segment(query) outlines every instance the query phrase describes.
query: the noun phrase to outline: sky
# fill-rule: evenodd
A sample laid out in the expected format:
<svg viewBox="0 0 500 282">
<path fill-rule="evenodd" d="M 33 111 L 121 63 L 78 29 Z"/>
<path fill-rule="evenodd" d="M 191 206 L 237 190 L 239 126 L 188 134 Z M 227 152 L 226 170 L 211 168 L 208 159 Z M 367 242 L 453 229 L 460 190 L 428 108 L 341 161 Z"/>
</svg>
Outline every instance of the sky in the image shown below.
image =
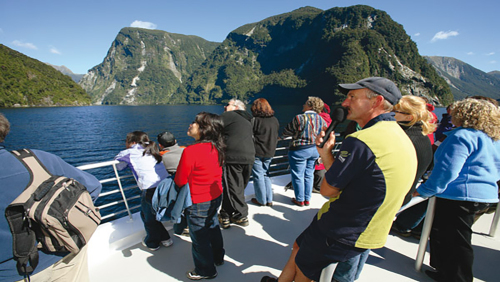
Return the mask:
<svg viewBox="0 0 500 282">
<path fill-rule="evenodd" d="M 247 1 L 233 0 L 119 0 L 88 0 L 84 1 L 62 0 L 0 0 L 0 43 L 37 60 L 59 66 L 64 65 L 77 74 L 85 74 L 88 70 L 102 62 L 119 31 L 125 27 L 141 27 L 188 35 L 195 35 L 214 42 L 222 42 L 230 32 L 245 24 L 257 22 L 271 16 L 289 12 L 304 6 L 311 6 L 324 10 L 361 4 L 387 12 L 393 20 L 402 25 L 416 43 L 421 55 L 454 57 L 485 72 L 500 70 L 500 22 L 498 18 L 500 11 L 500 0 L 477 0 L 473 1 L 455 0 L 420 0 L 416 1 L 398 0 L 351 1 L 345 0 L 251 0 Z"/>
</svg>

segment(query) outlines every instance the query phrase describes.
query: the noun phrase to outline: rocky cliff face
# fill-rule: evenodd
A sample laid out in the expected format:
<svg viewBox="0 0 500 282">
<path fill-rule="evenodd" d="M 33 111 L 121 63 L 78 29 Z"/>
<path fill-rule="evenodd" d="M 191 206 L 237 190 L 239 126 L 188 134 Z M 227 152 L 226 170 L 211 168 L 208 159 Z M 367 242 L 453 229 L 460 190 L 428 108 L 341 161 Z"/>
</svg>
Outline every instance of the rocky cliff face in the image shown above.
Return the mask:
<svg viewBox="0 0 500 282">
<path fill-rule="evenodd" d="M 256 23 L 245 25 L 231 32 L 226 39 L 184 85 L 189 102 L 221 101 L 234 97 L 244 99 L 264 97 L 271 101 L 281 103 L 294 103 L 301 102 L 309 95 L 319 96 L 328 103 L 340 101 L 343 97 L 337 91 L 337 83 L 350 83 L 369 76 L 382 76 L 394 80 L 404 93 L 427 97 L 439 104 L 449 104 L 453 99 L 448 85 L 418 52 L 416 45 L 406 33 L 402 26 L 393 21 L 385 12 L 366 6 L 359 5 L 345 8 L 335 8 L 325 11 L 310 7 L 306 7 L 284 14 L 275 16 Z"/>
<path fill-rule="evenodd" d="M 495 76 L 494 74 L 486 73 L 471 66 L 457 59 L 449 57 L 434 56 L 424 57 L 432 64 L 449 85 L 456 101 L 469 96 L 473 96 L 477 95 L 489 97 L 496 99 L 500 99 L 500 77 Z"/>
<path fill-rule="evenodd" d="M 182 102 L 173 100 L 172 95 L 197 66 L 201 64 L 212 51 L 217 47 L 219 43 L 210 42 L 198 37 L 175 34 L 163 31 L 134 28 L 124 28 L 119 32 L 103 62 L 89 71 L 81 80 L 79 84 L 90 94 L 95 104 L 124 104 L 128 105 L 170 103 Z"/>
</svg>

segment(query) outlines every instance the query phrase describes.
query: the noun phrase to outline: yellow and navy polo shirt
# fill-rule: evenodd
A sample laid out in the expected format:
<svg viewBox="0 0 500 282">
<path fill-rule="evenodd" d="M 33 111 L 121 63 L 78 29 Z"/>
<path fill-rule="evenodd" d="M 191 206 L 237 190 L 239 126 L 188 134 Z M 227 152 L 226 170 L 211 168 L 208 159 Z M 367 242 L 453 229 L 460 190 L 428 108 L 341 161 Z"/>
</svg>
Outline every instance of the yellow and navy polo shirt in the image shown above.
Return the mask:
<svg viewBox="0 0 500 282">
<path fill-rule="evenodd" d="M 413 183 L 417 167 L 417 161 L 415 149 L 409 138 L 393 118 L 393 114 L 387 113 L 373 119 L 361 130 L 346 137 L 332 166 L 325 174 L 325 178 L 328 184 L 341 189 L 341 194 L 325 203 L 317 215 L 317 223 L 322 231 L 327 237 L 340 243 L 365 249 L 371 249 L 380 248 L 384 246 L 395 215 L 402 205 L 405 196 Z"/>
</svg>

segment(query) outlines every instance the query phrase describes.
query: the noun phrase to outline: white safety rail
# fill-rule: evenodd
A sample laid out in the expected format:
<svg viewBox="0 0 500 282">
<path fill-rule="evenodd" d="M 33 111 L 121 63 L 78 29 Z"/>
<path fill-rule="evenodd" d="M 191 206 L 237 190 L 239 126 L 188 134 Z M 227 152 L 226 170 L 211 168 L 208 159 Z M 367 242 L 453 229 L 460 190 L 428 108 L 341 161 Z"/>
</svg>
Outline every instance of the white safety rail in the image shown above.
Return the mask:
<svg viewBox="0 0 500 282">
<path fill-rule="evenodd" d="M 127 199 L 125 192 L 126 191 L 138 188 L 138 185 L 132 185 L 124 188 L 122 184 L 122 180 L 130 178 L 133 178 L 133 174 L 120 176 L 116 167 L 119 162 L 115 160 L 111 161 L 97 163 L 84 165 L 76 167 L 82 170 L 88 170 L 106 167 L 111 166 L 113 169 L 115 177 L 99 180 L 101 184 L 112 182 L 117 182 L 118 189 L 113 190 L 104 192 L 99 195 L 100 198 L 109 196 L 110 195 L 118 193 L 121 193 L 122 200 L 112 201 L 108 202 L 96 208 L 102 209 L 109 208 L 115 206 L 124 202 L 125 210 L 121 210 L 114 212 L 102 217 L 103 221 L 109 218 L 114 217 L 126 212 L 131 220 L 132 218 L 132 214 L 131 210 L 140 206 L 140 205 L 129 207 L 128 202 L 132 200 L 141 197 L 139 196 L 134 196 Z"/>
</svg>

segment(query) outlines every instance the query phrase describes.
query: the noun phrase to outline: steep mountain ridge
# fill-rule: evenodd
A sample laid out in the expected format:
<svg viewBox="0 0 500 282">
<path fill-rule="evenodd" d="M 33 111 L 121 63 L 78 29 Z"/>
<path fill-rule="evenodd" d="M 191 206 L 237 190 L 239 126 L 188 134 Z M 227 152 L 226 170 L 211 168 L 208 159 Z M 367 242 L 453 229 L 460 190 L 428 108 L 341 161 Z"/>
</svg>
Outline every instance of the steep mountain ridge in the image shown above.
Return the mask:
<svg viewBox="0 0 500 282">
<path fill-rule="evenodd" d="M 206 59 L 206 57 L 220 44 L 207 41 L 199 37 L 170 33 L 164 31 L 135 28 L 123 28 L 113 42 L 103 62 L 90 70 L 79 83 L 92 97 L 93 102 L 97 104 L 126 104 L 130 105 L 143 104 L 175 103 L 182 102 L 173 99 L 172 95 L 193 70 Z"/>
<path fill-rule="evenodd" d="M 57 70 L 50 66 L 0 44 L 0 107 L 39 106 L 74 106 L 91 105 L 91 100 L 88 94 L 68 76 L 63 74 Z"/>
<path fill-rule="evenodd" d="M 418 52 L 416 45 L 406 33 L 402 26 L 394 22 L 385 12 L 361 5 L 342 8 L 333 8 L 326 11 L 310 7 L 304 7 L 288 13 L 271 17 L 259 22 L 245 25 L 232 31 L 214 52 L 192 75 L 176 95 L 186 96 L 189 103 L 218 103 L 233 97 L 245 100 L 254 97 L 265 97 L 270 101 L 282 103 L 294 103 L 301 102 L 309 95 L 319 96 L 329 103 L 341 101 L 336 85 L 371 76 L 383 76 L 394 80 L 405 94 L 425 96 L 439 104 L 449 104 L 453 99 L 448 85 Z"/>
<path fill-rule="evenodd" d="M 487 73 L 475 68 L 468 64 L 455 58 L 438 56 L 426 56 L 425 58 L 435 67 L 438 72 L 446 81 L 450 86 L 452 92 L 456 100 L 462 99 L 469 96 L 479 95 L 489 97 L 496 99 L 500 99 L 500 76 L 495 76 L 495 72 L 491 72 L 494 74 Z"/>
</svg>

